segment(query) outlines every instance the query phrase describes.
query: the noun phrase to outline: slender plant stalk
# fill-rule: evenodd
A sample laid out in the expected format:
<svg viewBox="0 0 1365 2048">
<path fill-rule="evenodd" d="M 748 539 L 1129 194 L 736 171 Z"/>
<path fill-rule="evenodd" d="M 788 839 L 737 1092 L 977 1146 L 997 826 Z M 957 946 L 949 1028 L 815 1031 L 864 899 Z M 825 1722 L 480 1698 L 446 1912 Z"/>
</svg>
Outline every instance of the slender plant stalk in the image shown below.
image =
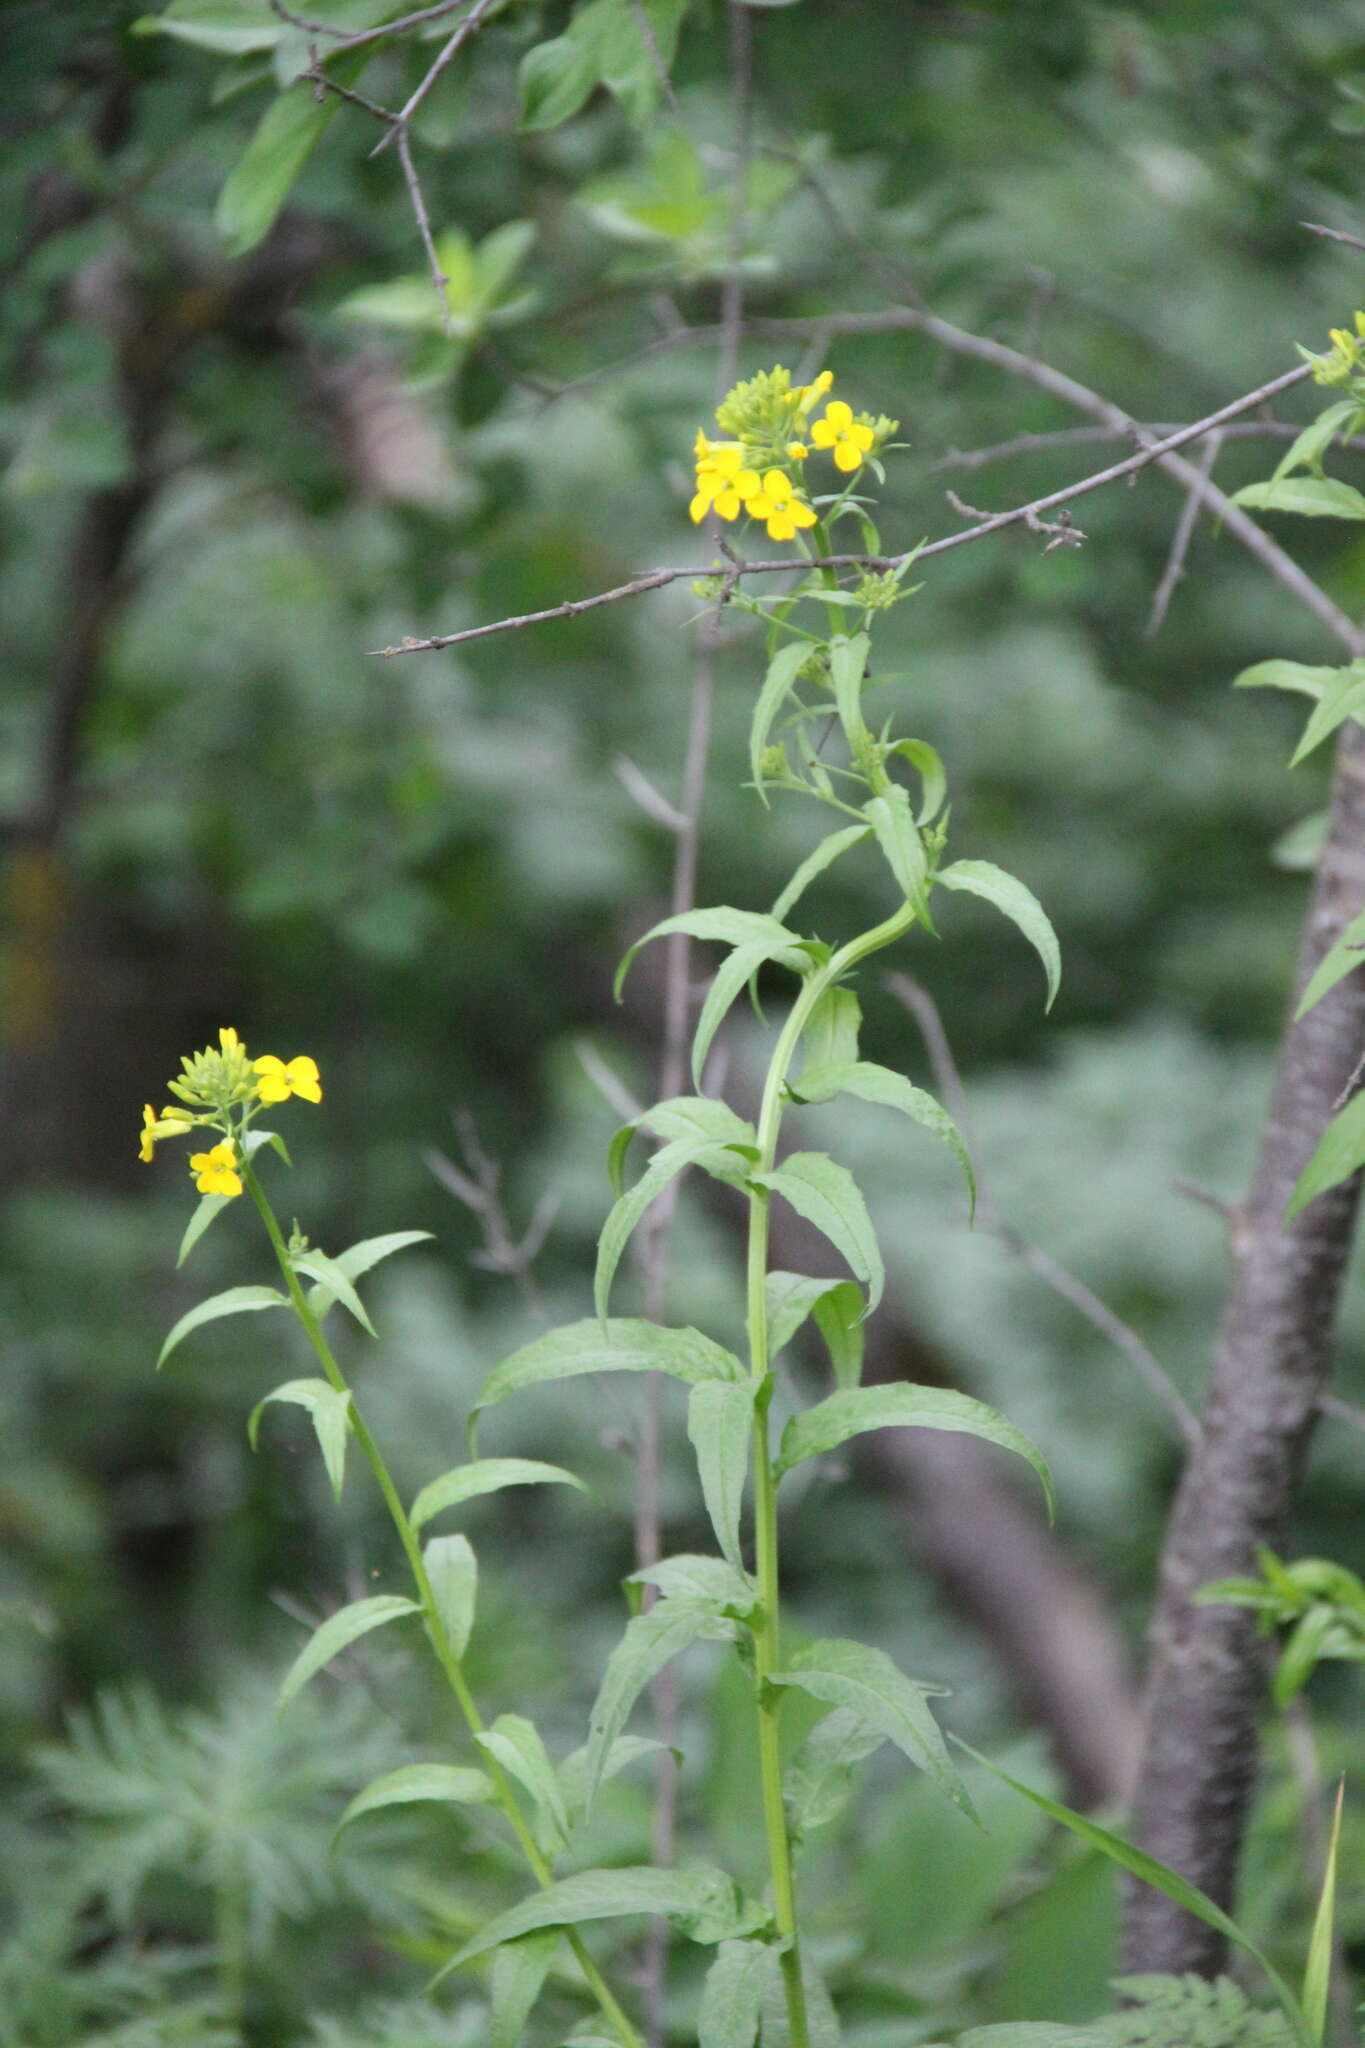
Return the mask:
<svg viewBox="0 0 1365 2048">
<path fill-rule="evenodd" d="M 225 2018 L 229 2025 L 240 2028 L 244 2017 L 247 1973 L 246 1904 L 245 1887 L 240 1858 L 234 1856 L 228 1869 L 221 1874 L 216 1887 L 215 1910 L 219 1993 Z"/>
<path fill-rule="evenodd" d="M 750 1191 L 747 1263 L 747 1325 L 751 1371 L 761 1390 L 756 1405 L 753 1442 L 755 1545 L 760 1617 L 754 1632 L 756 1702 L 762 1800 L 776 1927 L 785 1941 L 782 1966 L 793 2048 L 811 2048 L 800 1952 L 791 1849 L 782 1798 L 779 1720 L 781 1693 L 767 1682 L 780 1667 L 780 1580 L 776 1493 L 768 1426 L 769 1338 L 766 1303 L 770 1201 L 770 1190 L 756 1186 Z M 755 1175 L 768 1174 L 775 1165 L 787 1073 L 805 1027 L 819 998 L 861 960 L 891 943 L 913 925 L 915 913 L 908 904 L 881 924 L 850 941 L 805 982 L 778 1037 L 765 1082 L 756 1133 L 759 1154 Z"/>
<path fill-rule="evenodd" d="M 418 1539 L 383 1456 L 359 1410 L 354 1395 L 298 1282 L 275 1214 L 248 1160 L 243 1159 L 239 1169 L 268 1235 L 297 1316 L 330 1385 L 349 1398 L 353 1433 L 382 1495 L 406 1557 L 417 1592 L 429 1641 L 471 1735 L 483 1733 L 485 1727 L 435 1597 Z M 538 1884 L 547 1888 L 553 1881 L 552 1870 L 530 1831 L 513 1788 L 498 1760 L 485 1752 L 482 1762 L 495 1786 L 499 1802 Z M 574 1928 L 566 1928 L 565 1936 L 601 2012 L 625 2048 L 645 2047 Z"/>
</svg>

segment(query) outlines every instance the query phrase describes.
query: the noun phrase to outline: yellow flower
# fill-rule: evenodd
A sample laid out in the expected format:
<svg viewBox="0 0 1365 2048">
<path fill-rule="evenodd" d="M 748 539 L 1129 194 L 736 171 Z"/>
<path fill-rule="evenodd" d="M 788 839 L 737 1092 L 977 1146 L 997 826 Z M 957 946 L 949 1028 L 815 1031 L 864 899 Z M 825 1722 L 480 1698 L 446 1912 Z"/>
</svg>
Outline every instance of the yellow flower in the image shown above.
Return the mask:
<svg viewBox="0 0 1365 2048">
<path fill-rule="evenodd" d="M 140 1136 L 140 1158 L 145 1164 L 153 1160 L 155 1143 L 160 1140 L 185 1135 L 192 1127 L 190 1120 L 171 1107 L 163 1108 L 159 1119 L 150 1104 L 145 1104 L 143 1115 L 143 1126 Z"/>
<path fill-rule="evenodd" d="M 797 497 L 792 482 L 782 470 L 773 467 L 764 473 L 761 491 L 749 499 L 746 509 L 750 516 L 765 520 L 769 537 L 776 541 L 791 540 L 798 528 L 810 527 L 816 523 L 816 515 L 813 509 Z"/>
<path fill-rule="evenodd" d="M 206 1152 L 191 1155 L 189 1165 L 196 1178 L 197 1189 L 202 1194 L 213 1194 L 231 1197 L 241 1195 L 244 1186 L 237 1170 L 237 1160 L 233 1147 L 227 1143 L 219 1143 Z"/>
<path fill-rule="evenodd" d="M 788 443 L 786 452 L 790 460 L 801 460 L 806 458 L 809 452 L 807 446 L 799 441 L 792 441 Z"/>
<path fill-rule="evenodd" d="M 739 444 L 709 443 L 700 432 L 697 437 L 696 492 L 689 508 L 692 521 L 699 524 L 713 508 L 723 520 L 732 521 L 737 517 L 743 504 L 760 491 L 760 480 L 756 472 L 744 466 L 744 452 Z"/>
<path fill-rule="evenodd" d="M 860 468 L 865 453 L 871 449 L 875 438 L 872 429 L 855 421 L 850 407 L 841 399 L 828 404 L 823 418 L 815 423 L 811 430 L 811 439 L 816 447 L 831 450 L 836 466 L 842 471 L 851 472 Z"/>
<path fill-rule="evenodd" d="M 271 1054 L 255 1059 L 252 1070 L 259 1078 L 257 1086 L 260 1100 L 267 1104 L 279 1104 L 296 1095 L 315 1103 L 322 1101 L 319 1068 L 310 1056 L 299 1056 L 286 1063 Z"/>
<path fill-rule="evenodd" d="M 830 388 L 833 381 L 833 372 L 824 369 L 810 384 L 793 387 L 791 395 L 797 402 L 798 412 L 803 418 Z"/>
</svg>

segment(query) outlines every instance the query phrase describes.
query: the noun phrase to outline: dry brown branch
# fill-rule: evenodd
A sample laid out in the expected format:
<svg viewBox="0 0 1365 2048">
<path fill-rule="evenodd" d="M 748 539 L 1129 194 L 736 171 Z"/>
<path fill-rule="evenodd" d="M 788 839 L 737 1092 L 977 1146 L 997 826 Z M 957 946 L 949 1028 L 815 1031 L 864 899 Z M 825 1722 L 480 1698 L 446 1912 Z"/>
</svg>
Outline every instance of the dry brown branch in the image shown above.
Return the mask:
<svg viewBox="0 0 1365 2048">
<path fill-rule="evenodd" d="M 1164 621 L 1172 597 L 1185 572 L 1184 566 L 1203 499 L 1200 487 L 1194 484 L 1187 492 L 1174 533 L 1167 563 L 1155 591 L 1145 634 L 1148 639 L 1155 637 Z M 1209 481 L 1223 437 L 1215 431 L 1208 437 L 1198 461 L 1198 473 L 1204 484 Z"/>
<path fill-rule="evenodd" d="M 952 447 L 928 466 L 930 475 L 958 471 L 969 473 L 997 462 L 1040 454 L 1050 454 L 1066 448 L 1134 438 L 1131 431 L 1095 425 L 1059 429 L 1017 436 L 970 451 Z M 1267 420 L 1231 423 L 1220 431 L 1222 440 L 1267 441 L 1289 443 L 1297 438 L 1302 428 L 1291 423 Z M 1139 432 L 1160 438 L 1178 430 L 1179 422 L 1143 422 Z M 1338 447 L 1351 453 L 1365 453 L 1365 438 L 1355 437 L 1338 443 Z"/>
</svg>

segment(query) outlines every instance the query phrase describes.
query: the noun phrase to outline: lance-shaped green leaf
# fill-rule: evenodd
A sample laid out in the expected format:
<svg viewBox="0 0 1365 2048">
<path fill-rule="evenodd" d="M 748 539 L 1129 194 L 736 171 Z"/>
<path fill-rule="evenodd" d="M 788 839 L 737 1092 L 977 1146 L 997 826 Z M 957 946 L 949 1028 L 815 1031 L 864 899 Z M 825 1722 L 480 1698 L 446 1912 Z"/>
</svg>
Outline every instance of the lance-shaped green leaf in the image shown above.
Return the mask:
<svg viewBox="0 0 1365 2048">
<path fill-rule="evenodd" d="M 211 1194 L 202 1196 L 182 1237 L 175 1264 L 177 1269 L 184 1264 L 195 1246 L 204 1233 L 234 1198 L 229 1196 Z"/>
<path fill-rule="evenodd" d="M 1353 520 L 1365 520 L 1365 497 L 1354 487 L 1332 479 L 1296 476 L 1244 486 L 1234 494 L 1229 502 L 1253 510 L 1274 511 L 1312 517 L 1332 517 Z"/>
<path fill-rule="evenodd" d="M 921 804 L 914 821 L 921 827 L 931 824 L 943 805 L 947 790 L 946 774 L 941 758 L 935 749 L 926 742 L 905 737 L 886 747 L 886 758 L 900 756 L 909 760 L 920 776 L 922 785 Z"/>
<path fill-rule="evenodd" d="M 767 1944 L 748 1941 L 728 1941 L 721 1944 L 707 1975 L 698 2014 L 698 2048 L 752 2048 L 756 2041 L 766 1985 L 772 1965 L 772 1952 Z"/>
<path fill-rule="evenodd" d="M 1051 2022 L 1003 2022 L 972 2028 L 958 2036 L 956 2048 L 1109 2048 L 1113 2037 L 1095 2028 Z"/>
<path fill-rule="evenodd" d="M 511 1355 L 491 1372 L 471 1417 L 471 1438 L 475 1419 L 489 1407 L 528 1387 L 595 1372 L 628 1371 L 659 1371 L 692 1385 L 707 1380 L 744 1380 L 745 1368 L 736 1356 L 691 1327 L 667 1328 L 640 1318 L 612 1318 L 604 1324 L 594 1317 L 554 1330 Z"/>
<path fill-rule="evenodd" d="M 296 1275 L 312 1279 L 320 1283 L 330 1296 L 344 1305 L 366 1331 L 374 1337 L 377 1333 L 351 1280 L 343 1271 L 338 1262 L 316 1248 L 290 1254 L 290 1263 Z"/>
<path fill-rule="evenodd" d="M 975 1810 L 960 1777 L 949 1758 L 944 1739 L 925 1701 L 944 1689 L 910 1680 L 881 1650 L 843 1639 L 824 1639 L 811 1644 L 794 1658 L 788 1669 L 771 1677 L 771 1684 L 796 1687 L 833 1707 L 852 1709 L 867 1727 L 879 1730 L 908 1760 L 924 1771 L 974 1820 Z"/>
<path fill-rule="evenodd" d="M 708 1604 L 714 1612 L 746 1620 L 759 1605 L 756 1585 L 742 1565 L 736 1566 L 722 1558 L 707 1554 L 679 1553 L 653 1562 L 630 1575 L 631 1581 L 654 1585 L 669 1600 L 693 1600 Z"/>
<path fill-rule="evenodd" d="M 582 1817 L 587 1797 L 588 1745 L 584 1744 L 563 1759 L 558 1772 L 571 1822 L 575 1824 Z M 655 1739 L 625 1734 L 617 1739 L 609 1749 L 601 1774 L 602 1783 L 610 1779 L 635 1762 L 658 1756 L 667 1747 Z M 672 1750 L 675 1761 L 681 1762 L 681 1752 Z"/>
<path fill-rule="evenodd" d="M 1333 439 L 1340 435 L 1344 440 L 1356 431 L 1361 409 L 1355 400 L 1347 399 L 1328 407 L 1298 435 L 1272 473 L 1271 482 L 1276 482 L 1300 468 L 1307 468 L 1320 475 L 1322 458 Z"/>
<path fill-rule="evenodd" d="M 490 1920 L 457 1953 L 433 1981 L 505 1942 L 542 1928 L 574 1926 L 606 1919 L 646 1916 L 670 1918 L 690 1940 L 709 1945 L 751 1933 L 768 1921 L 765 1909 L 744 1897 L 735 1881 L 719 1869 L 703 1867 L 665 1871 L 648 1866 L 584 1871 L 553 1884 Z"/>
<path fill-rule="evenodd" d="M 798 672 L 811 653 L 810 644 L 798 639 L 781 647 L 770 661 L 754 711 L 749 738 L 749 756 L 752 779 L 763 801 L 767 803 L 765 782 L 762 771 L 762 758 L 774 720 L 793 688 Z"/>
<path fill-rule="evenodd" d="M 836 1817 L 848 1800 L 856 1767 L 888 1739 L 882 1728 L 868 1725 L 854 1709 L 837 1708 L 818 1723 L 795 1754 L 784 1781 L 784 1801 L 795 1847 L 804 1836 Z"/>
<path fill-rule="evenodd" d="M 855 845 L 871 837 L 871 827 L 855 824 L 838 829 L 827 835 L 798 867 L 773 906 L 772 914 L 775 919 L 784 919 L 812 881 Z"/>
<path fill-rule="evenodd" d="M 847 1279 L 813 1278 L 776 1270 L 769 1272 L 765 1286 L 770 1359 L 777 1356 L 813 1312 L 830 1357 L 836 1380 L 841 1385 L 856 1385 L 860 1377 L 863 1353 L 862 1317 L 864 1304 L 860 1287 Z"/>
<path fill-rule="evenodd" d="M 1285 1223 L 1289 1223 L 1313 1200 L 1349 1178 L 1365 1164 L 1365 1092 L 1353 1097 L 1329 1123 L 1298 1181 L 1285 1211 Z"/>
<path fill-rule="evenodd" d="M 1142 1880 L 1248 1953 L 1265 1972 L 1290 2019 L 1297 2039 L 1306 2040 L 1303 2017 L 1291 1991 L 1276 1969 L 1223 1909 L 1182 1876 L 1130 1843 L 1010 1775 L 957 1736 L 954 1742 L 974 1761 L 1115 1864 Z"/>
<path fill-rule="evenodd" d="M 851 990 L 838 987 L 826 988 L 814 1005 L 802 1034 L 801 1045 L 804 1071 L 856 1064 L 859 1056 L 859 1033 L 862 1019 L 860 1002 Z M 805 1090 L 801 1090 L 804 1099 L 810 1099 Z"/>
<path fill-rule="evenodd" d="M 1322 1884 L 1313 1924 L 1302 1989 L 1301 2003 L 1309 2036 L 1314 2044 L 1320 2044 L 1324 2038 L 1334 1958 L 1335 1908 L 1338 1854 L 1345 1781 L 1339 1783 Z"/>
<path fill-rule="evenodd" d="M 352 1283 L 383 1260 L 416 1243 L 433 1240 L 433 1233 L 421 1229 L 388 1233 L 360 1241 L 338 1255 L 331 1263 Z M 308 1303 L 313 1313 L 321 1320 L 335 1303 L 336 1297 L 330 1287 L 318 1282 L 309 1292 Z M 429 294 L 431 289 L 429 279 L 424 281 Z"/>
<path fill-rule="evenodd" d="M 859 633 L 851 637 L 835 636 L 829 646 L 831 688 L 849 752 L 856 764 L 868 737 L 861 709 L 861 697 L 870 643 L 867 633 Z"/>
<path fill-rule="evenodd" d="M 517 2048 L 525 2023 L 538 1998 L 563 1937 L 560 1929 L 552 1928 L 521 1937 L 514 1942 L 505 1943 L 493 1956 L 489 1979 L 490 2012 L 487 2048 Z"/>
<path fill-rule="evenodd" d="M 477 1559 L 471 1546 L 463 1533 L 431 1539 L 423 1549 L 423 1560 L 439 1617 L 457 1657 L 463 1656 L 473 1626 L 477 1597 Z"/>
<path fill-rule="evenodd" d="M 593 1297 L 600 1317 L 607 1320 L 611 1289 L 615 1274 L 630 1238 L 654 1200 L 684 1169 L 695 1164 L 725 1180 L 734 1180 L 746 1170 L 743 1160 L 706 1140 L 678 1139 L 662 1146 L 652 1157 L 638 1181 L 620 1196 L 609 1211 L 599 1237 Z"/>
<path fill-rule="evenodd" d="M 421 1489 L 411 1507 L 409 1517 L 413 1530 L 418 1530 L 442 1511 L 471 1499 L 519 1485 L 558 1484 L 571 1486 L 586 1493 L 591 1492 L 585 1482 L 564 1468 L 545 1462 L 520 1458 L 488 1458 L 474 1460 L 451 1470 Z"/>
<path fill-rule="evenodd" d="M 986 1404 L 953 1390 L 898 1383 L 843 1389 L 789 1420 L 783 1433 L 776 1473 L 779 1477 L 804 1460 L 831 1450 L 857 1435 L 888 1427 L 916 1427 L 971 1435 L 1015 1453 L 1029 1463 L 1044 1489 L 1050 1520 L 1055 1517 L 1055 1494 L 1050 1470 L 1041 1453 L 1027 1437 Z"/>
<path fill-rule="evenodd" d="M 1012 920 L 1037 951 L 1047 976 L 1048 996 L 1046 1008 L 1050 1009 L 1060 986 L 1061 968 L 1060 948 L 1050 921 L 1033 893 L 1015 877 L 986 861 L 959 861 L 937 871 L 934 880 L 951 890 L 958 890 L 984 898 Z"/>
<path fill-rule="evenodd" d="M 655 939 L 673 933 L 682 933 L 699 939 L 717 941 L 735 947 L 769 940 L 778 952 L 785 948 L 794 949 L 799 943 L 798 935 L 791 933 L 774 916 L 725 906 L 717 906 L 679 914 L 660 921 L 629 948 L 617 970 L 614 991 L 618 998 L 627 973 L 640 949 Z"/>
<path fill-rule="evenodd" d="M 779 1194 L 834 1245 L 869 1291 L 868 1312 L 876 1307 L 884 1288 L 884 1267 L 866 1205 L 849 1170 L 822 1153 L 797 1153 L 788 1156 L 779 1169 L 753 1177 L 753 1184 Z"/>
<path fill-rule="evenodd" d="M 186 1336 L 196 1329 L 212 1321 L 237 1314 L 290 1306 L 288 1297 L 275 1289 L 258 1285 L 233 1287 L 211 1297 L 183 1315 L 172 1328 L 161 1348 L 156 1367 L 158 1371 Z"/>
<path fill-rule="evenodd" d="M 641 1691 L 676 1655 L 699 1639 L 724 1639 L 733 1635 L 735 1624 L 724 1617 L 724 1603 L 716 1598 L 664 1599 L 631 1620 L 608 1661 L 590 1719 L 585 1798 L 589 1807 L 596 1796 L 608 1751 L 623 1727 Z"/>
<path fill-rule="evenodd" d="M 282 1709 L 318 1671 L 363 1635 L 378 1627 L 421 1610 L 413 1600 L 398 1595 L 378 1595 L 352 1603 L 333 1614 L 315 1631 L 288 1671 L 280 1688 L 277 1704 Z"/>
<path fill-rule="evenodd" d="M 1347 668 L 1312 666 L 1276 658 L 1255 664 L 1242 671 L 1234 678 L 1233 688 L 1275 688 L 1306 696 L 1318 702 L 1336 680 L 1351 672 Z"/>
<path fill-rule="evenodd" d="M 872 828 L 878 844 L 904 897 L 924 923 L 929 923 L 927 904 L 927 863 L 922 841 L 913 819 L 908 793 L 897 786 L 884 795 L 871 798 L 862 808 Z"/>
<path fill-rule="evenodd" d="M 272 50 L 288 32 L 287 24 L 259 5 L 259 0 L 173 0 L 160 14 L 143 16 L 130 24 L 129 33 L 135 36 L 163 35 L 228 57 Z"/>
<path fill-rule="evenodd" d="M 696 1385 L 689 1396 L 687 1429 L 696 1457 L 703 1496 L 716 1538 L 725 1558 L 738 1569 L 744 1569 L 739 1532 L 744 1489 L 748 1471 L 756 1398 L 761 1383 L 751 1378 L 741 1382 L 709 1382 Z"/>
<path fill-rule="evenodd" d="M 320 101 L 313 85 L 301 80 L 277 97 L 264 114 L 246 150 L 221 189 L 216 211 L 216 224 L 231 256 L 241 256 L 256 246 L 267 234 L 317 143 L 341 103 L 335 95 L 325 93 Z M 342 85 L 351 85 L 360 76 L 372 52 L 366 51 L 328 60 L 328 74 Z"/>
<path fill-rule="evenodd" d="M 313 1378 L 290 1381 L 274 1389 L 252 1410 L 248 1423 L 248 1435 L 252 1450 L 256 1449 L 261 1415 L 268 1405 L 278 1402 L 300 1406 L 309 1412 L 335 1499 L 340 1500 L 343 1486 L 346 1447 L 351 1425 L 351 1397 L 349 1391 L 336 1389 L 326 1380 Z"/>
<path fill-rule="evenodd" d="M 797 1100 L 819 1102 L 844 1094 L 900 1111 L 934 1135 L 953 1153 L 967 1184 L 970 1211 L 974 1215 L 976 1189 L 971 1160 L 954 1120 L 933 1096 L 893 1070 L 872 1062 L 856 1061 L 848 1065 L 805 1068 L 798 1080 L 788 1085 L 791 1093 Z"/>
<path fill-rule="evenodd" d="M 810 1315 L 816 1301 L 832 1287 L 850 1284 L 842 1280 L 810 1277 L 773 1268 L 766 1276 L 765 1287 L 766 1322 L 770 1357 L 775 1357 L 788 1344 Z"/>
<path fill-rule="evenodd" d="M 402 1804 L 435 1803 L 461 1805 L 490 1803 L 496 1799 L 495 1787 L 487 1774 L 477 1769 L 432 1763 L 419 1763 L 398 1768 L 371 1783 L 349 1803 L 334 1829 L 333 1844 L 344 1828 L 365 1814 Z"/>
<path fill-rule="evenodd" d="M 1290 762 L 1291 767 L 1296 766 L 1348 718 L 1360 719 L 1365 710 L 1365 661 L 1358 661 L 1343 670 L 1326 689 L 1310 717 Z"/>
<path fill-rule="evenodd" d="M 742 1186 L 746 1161 L 759 1157 L 754 1128 L 720 1099 L 698 1095 L 672 1098 L 648 1108 L 617 1130 L 608 1149 L 608 1170 L 614 1196 L 619 1199 L 625 1192 L 624 1168 L 631 1141 L 638 1131 L 646 1130 L 668 1142 L 691 1142 L 733 1151 L 733 1159 L 711 1162 L 719 1176 Z"/>
<path fill-rule="evenodd" d="M 700 1089 L 706 1057 L 718 1029 L 738 996 L 765 964 L 774 959 L 798 974 L 805 974 L 811 963 L 809 955 L 769 936 L 755 940 L 735 948 L 722 963 L 710 985 L 694 1033 L 691 1057 L 691 1069 L 694 1086 Z"/>
<path fill-rule="evenodd" d="M 1296 1021 L 1307 1013 L 1340 981 L 1365 962 L 1365 910 L 1348 923 L 1309 979 L 1295 1013 Z"/>
<path fill-rule="evenodd" d="M 527 1790 L 543 1818 L 548 1830 L 562 1846 L 568 1839 L 570 1827 L 561 1786 L 538 1731 L 528 1718 L 512 1713 L 499 1715 L 490 1729 L 475 1734 L 475 1741 Z"/>
</svg>

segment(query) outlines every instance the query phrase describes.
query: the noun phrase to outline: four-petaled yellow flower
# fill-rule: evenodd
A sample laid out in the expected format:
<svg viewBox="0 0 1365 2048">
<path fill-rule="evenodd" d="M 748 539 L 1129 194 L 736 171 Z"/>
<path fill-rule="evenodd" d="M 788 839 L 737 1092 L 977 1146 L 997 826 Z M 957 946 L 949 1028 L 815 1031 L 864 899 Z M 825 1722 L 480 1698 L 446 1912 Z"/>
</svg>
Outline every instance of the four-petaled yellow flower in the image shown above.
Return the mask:
<svg viewBox="0 0 1365 2048">
<path fill-rule="evenodd" d="M 836 467 L 845 472 L 853 472 L 861 466 L 863 457 L 872 446 L 875 438 L 872 429 L 855 421 L 850 406 L 842 400 L 834 400 L 827 405 L 824 416 L 811 427 L 810 439 L 816 447 L 831 450 Z"/>
<path fill-rule="evenodd" d="M 260 1100 L 268 1105 L 281 1103 L 296 1095 L 314 1103 L 320 1103 L 322 1099 L 319 1070 L 315 1061 L 309 1056 L 299 1056 L 286 1063 L 273 1054 L 257 1058 L 253 1063 L 253 1071 L 258 1077 L 258 1092 Z"/>
<path fill-rule="evenodd" d="M 742 448 L 737 444 L 711 443 L 699 432 L 696 445 L 696 493 L 689 507 L 692 521 L 699 524 L 713 508 L 723 520 L 734 521 L 745 503 L 760 491 L 760 478 L 755 471 L 745 466 Z"/>
<path fill-rule="evenodd" d="M 213 1194 L 231 1197 L 241 1195 L 244 1186 L 237 1170 L 237 1158 L 232 1146 L 225 1142 L 214 1145 L 209 1151 L 191 1155 L 189 1165 L 196 1178 L 197 1189 L 202 1194 Z"/>
<path fill-rule="evenodd" d="M 797 497 L 792 482 L 782 470 L 773 467 L 764 473 L 761 490 L 749 499 L 746 509 L 751 517 L 766 520 L 769 537 L 776 542 L 794 539 L 797 528 L 806 528 L 815 524 L 817 516 L 813 509 Z"/>
<path fill-rule="evenodd" d="M 192 1127 L 190 1120 L 177 1112 L 173 1106 L 164 1108 L 158 1119 L 151 1104 L 145 1104 L 143 1115 L 143 1126 L 140 1136 L 139 1158 L 146 1164 L 153 1160 L 155 1143 L 160 1140 L 185 1135 Z"/>
</svg>

